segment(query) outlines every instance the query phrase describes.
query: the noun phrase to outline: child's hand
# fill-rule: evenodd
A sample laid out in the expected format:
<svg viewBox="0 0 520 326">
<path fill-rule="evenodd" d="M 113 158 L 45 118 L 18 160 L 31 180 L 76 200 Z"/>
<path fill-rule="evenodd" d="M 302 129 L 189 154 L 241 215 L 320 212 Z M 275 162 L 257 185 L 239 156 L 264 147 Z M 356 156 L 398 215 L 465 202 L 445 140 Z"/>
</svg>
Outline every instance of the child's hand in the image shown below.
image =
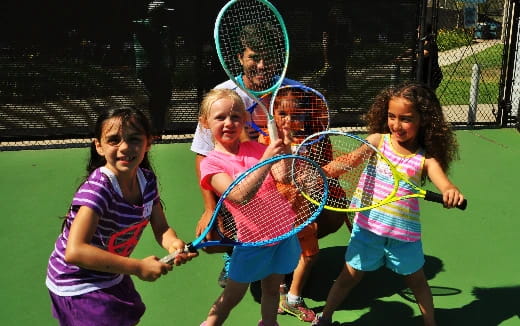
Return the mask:
<svg viewBox="0 0 520 326">
<path fill-rule="evenodd" d="M 211 210 L 207 209 L 205 209 L 201 217 L 197 223 L 195 231 L 195 236 L 197 237 L 201 235 L 208 225 L 213 213 Z"/>
<path fill-rule="evenodd" d="M 195 257 L 198 256 L 198 253 L 188 252 L 185 251 L 186 246 L 185 242 L 179 239 L 177 239 L 172 242 L 168 251 L 171 253 L 176 251 L 179 252 L 172 263 L 178 266 L 185 263 Z"/>
<path fill-rule="evenodd" d="M 165 263 L 160 262 L 158 257 L 154 256 L 150 256 L 143 259 L 139 262 L 138 271 L 134 274 L 142 280 L 147 281 L 154 281 L 162 275 L 166 274 L 172 270 L 173 266 Z"/>
<path fill-rule="evenodd" d="M 273 141 L 272 138 L 270 143 L 263 154 L 262 159 L 268 159 L 274 156 L 282 154 L 291 154 L 291 148 L 292 138 L 291 131 L 287 128 L 283 128 L 279 134 L 279 139 Z"/>
<path fill-rule="evenodd" d="M 283 143 L 286 148 L 286 152 L 284 153 L 291 153 L 291 145 L 293 142 L 292 131 L 291 131 L 289 126 L 286 126 L 281 129 L 280 138 L 284 139 L 283 140 Z"/>
<path fill-rule="evenodd" d="M 270 158 L 280 154 L 283 154 L 285 150 L 285 147 L 282 139 L 272 140 L 272 138 L 270 143 L 265 150 L 261 160 L 269 159 Z"/>
<path fill-rule="evenodd" d="M 462 204 L 464 197 L 461 193 L 458 188 L 454 187 L 450 188 L 443 192 L 443 197 L 444 207 L 448 208 L 452 208 Z"/>
</svg>

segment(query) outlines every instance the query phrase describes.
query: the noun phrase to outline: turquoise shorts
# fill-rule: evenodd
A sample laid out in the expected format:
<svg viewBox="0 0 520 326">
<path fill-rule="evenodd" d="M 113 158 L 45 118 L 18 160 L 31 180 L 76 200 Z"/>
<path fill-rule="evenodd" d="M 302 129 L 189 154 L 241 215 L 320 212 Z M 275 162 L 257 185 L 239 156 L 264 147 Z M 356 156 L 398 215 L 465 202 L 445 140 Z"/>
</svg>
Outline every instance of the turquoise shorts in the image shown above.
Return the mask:
<svg viewBox="0 0 520 326">
<path fill-rule="evenodd" d="M 237 282 L 244 283 L 249 283 L 263 279 L 272 274 L 289 274 L 295 269 L 299 261 L 301 249 L 297 236 L 292 236 L 287 239 L 281 241 L 275 245 L 262 247 L 235 247 L 232 254 L 229 269 L 229 278 Z"/>
<path fill-rule="evenodd" d="M 421 241 L 411 242 L 406 242 L 386 237 L 380 236 L 374 233 L 359 227 L 357 224 L 354 224 L 349 244 L 345 256 L 345 261 L 352 267 L 357 270 L 366 271 L 372 271 L 384 266 L 400 275 L 409 275 L 419 270 L 425 264 L 424 255 Z"/>
</svg>

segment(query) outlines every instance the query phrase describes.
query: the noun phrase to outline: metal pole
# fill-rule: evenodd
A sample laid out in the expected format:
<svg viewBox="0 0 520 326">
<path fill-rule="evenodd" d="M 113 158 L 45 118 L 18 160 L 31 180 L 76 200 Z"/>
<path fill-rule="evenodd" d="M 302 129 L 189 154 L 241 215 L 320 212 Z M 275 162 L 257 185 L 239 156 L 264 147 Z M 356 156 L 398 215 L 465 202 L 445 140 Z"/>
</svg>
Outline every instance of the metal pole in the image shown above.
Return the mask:
<svg viewBox="0 0 520 326">
<path fill-rule="evenodd" d="M 426 36 L 426 32 L 427 6 L 428 0 L 424 0 L 422 3 L 420 21 L 420 32 L 418 36 L 417 63 L 416 62 L 417 67 L 416 72 L 416 80 L 418 81 L 422 80 L 423 75 L 424 47 L 424 39 Z"/>
<path fill-rule="evenodd" d="M 472 68 L 472 77 L 471 81 L 469 101 L 468 120 L 468 124 L 471 125 L 475 124 L 478 102 L 478 92 L 479 88 L 480 70 L 479 66 L 475 63 Z"/>
<path fill-rule="evenodd" d="M 502 71 L 500 83 L 500 92 L 499 105 L 497 117 L 497 123 L 503 127 L 507 127 L 508 119 L 512 105 L 511 101 L 512 97 L 513 79 L 516 55 L 517 44 L 520 16 L 520 0 L 512 0 L 508 7 L 508 15 L 509 21 L 504 39 L 505 41 L 504 52 L 502 64 Z"/>
</svg>

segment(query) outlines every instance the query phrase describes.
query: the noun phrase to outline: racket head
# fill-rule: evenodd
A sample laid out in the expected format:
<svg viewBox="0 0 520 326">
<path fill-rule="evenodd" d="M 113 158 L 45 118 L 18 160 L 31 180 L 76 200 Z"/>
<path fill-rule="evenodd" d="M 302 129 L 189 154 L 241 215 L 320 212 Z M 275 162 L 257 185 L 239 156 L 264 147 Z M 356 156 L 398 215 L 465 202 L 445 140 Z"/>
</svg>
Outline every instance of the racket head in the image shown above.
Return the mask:
<svg viewBox="0 0 520 326">
<path fill-rule="evenodd" d="M 247 93 L 256 98 L 273 91 L 280 86 L 285 76 L 289 57 L 289 42 L 288 33 L 282 17 L 278 11 L 270 2 L 263 0 L 231 0 L 222 8 L 217 17 L 214 29 L 214 38 L 218 57 L 224 70 L 230 79 Z M 244 73 L 254 86 L 247 87 L 242 78 Z M 255 52 L 249 58 L 242 55 L 247 48 Z M 250 65 L 242 64 L 250 59 Z"/>
<path fill-rule="evenodd" d="M 325 98 L 321 93 L 314 89 L 303 85 L 286 85 L 279 88 L 273 98 L 270 93 L 265 95 L 260 99 L 263 103 L 270 102 L 270 114 L 274 119 L 279 128 L 284 124 L 288 124 L 293 136 L 293 150 L 305 139 L 309 136 L 316 133 L 328 130 L 330 121 L 328 104 Z M 251 123 L 253 127 L 258 130 L 263 137 L 262 143 L 269 144 L 270 141 L 267 128 L 267 122 L 268 118 L 262 110 L 257 110 L 257 103 L 253 103 L 248 110 L 251 114 Z"/>
<path fill-rule="evenodd" d="M 369 210 L 395 201 L 396 195 L 401 198 L 424 197 L 425 191 L 403 179 L 400 173 L 388 159 L 374 146 L 364 139 L 356 135 L 334 130 L 330 130 L 314 134 L 306 138 L 297 148 L 296 154 L 308 157 L 316 161 L 328 173 L 329 190 L 330 194 L 327 203 L 324 208 L 330 210 L 344 212 L 355 212 Z M 377 189 L 377 196 L 374 196 L 375 172 L 385 170 L 385 176 L 390 186 L 383 189 Z"/>
<path fill-rule="evenodd" d="M 439 286 L 430 286 L 430 289 L 432 293 L 432 296 L 448 296 L 461 294 L 462 290 L 456 288 Z M 403 298 L 411 302 L 416 303 L 417 303 L 417 300 L 416 300 L 412 290 L 409 288 L 405 288 L 398 292 L 399 295 Z"/>
<path fill-rule="evenodd" d="M 307 158 L 291 154 L 279 155 L 267 160 L 262 161 L 238 176 L 220 197 L 210 223 L 198 238 L 192 242 L 191 247 L 195 249 L 210 245 L 228 245 L 248 247 L 269 245 L 285 239 L 297 233 L 315 220 L 324 207 L 328 194 L 328 186 L 324 172 L 315 162 Z M 301 186 L 313 201 L 313 204 L 300 194 L 300 190 L 294 183 L 294 179 L 301 180 L 308 180 Z M 212 230 L 216 230 L 222 239 L 215 241 L 205 241 L 205 237 Z"/>
</svg>

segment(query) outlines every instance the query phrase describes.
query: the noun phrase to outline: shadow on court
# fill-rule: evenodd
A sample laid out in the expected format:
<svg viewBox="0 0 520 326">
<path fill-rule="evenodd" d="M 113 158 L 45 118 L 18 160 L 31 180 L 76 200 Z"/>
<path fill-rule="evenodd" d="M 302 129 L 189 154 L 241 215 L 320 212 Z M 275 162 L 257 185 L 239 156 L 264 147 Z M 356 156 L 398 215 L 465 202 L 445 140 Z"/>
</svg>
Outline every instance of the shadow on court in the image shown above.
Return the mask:
<svg viewBox="0 0 520 326">
<path fill-rule="evenodd" d="M 385 268 L 381 268 L 375 271 L 366 273 L 364 277 L 341 306 L 339 310 L 350 309 L 359 309 L 369 307 L 376 299 L 391 296 L 406 289 L 403 278 L 398 275 Z M 321 249 L 318 258 L 307 283 L 303 291 L 303 297 L 318 301 L 325 301 L 329 290 L 343 267 L 344 269 L 344 255 L 346 250 L 346 246 L 335 246 Z M 437 258 L 430 256 L 425 256 L 425 272 L 428 279 L 433 278 L 436 274 L 442 270 L 442 262 Z M 258 282 L 251 285 L 251 292 L 256 301 L 260 302 L 261 290 Z M 321 311 L 322 307 L 314 307 L 316 311 Z"/>
<path fill-rule="evenodd" d="M 423 325 L 422 317 L 415 316 L 411 305 L 415 305 L 414 297 L 406 287 L 403 278 L 385 268 L 381 268 L 377 271 L 366 273 L 364 278 L 352 291 L 350 295 L 343 303 L 338 310 L 352 310 L 369 308 L 369 312 L 363 315 L 356 320 L 347 322 L 338 321 L 334 324 L 343 326 L 352 325 Z M 439 325 L 480 325 L 485 326 L 498 325 L 502 322 L 514 316 L 520 317 L 520 306 L 518 302 L 520 295 L 520 286 L 513 287 L 489 288 L 474 288 L 472 294 L 476 299 L 459 308 L 449 309 L 436 308 L 436 318 Z M 321 249 L 318 259 L 303 293 L 303 297 L 318 301 L 325 301 L 329 290 L 337 276 L 343 267 L 346 246 L 335 246 Z M 424 271 L 428 280 L 432 280 L 437 274 L 443 270 L 443 263 L 439 258 L 425 255 Z M 433 296 L 441 296 L 456 295 L 462 292 L 456 288 L 434 286 L 430 284 Z M 256 302 L 260 302 L 261 290 L 258 282 L 251 284 L 251 292 Z M 395 301 L 391 302 L 379 300 L 380 298 L 389 297 L 397 293 L 411 304 Z M 310 307 L 317 312 L 322 310 L 324 306 Z"/>
<path fill-rule="evenodd" d="M 520 317 L 520 307 L 517 300 L 520 296 L 520 287 L 516 286 L 514 287 L 490 288 L 474 288 L 472 294 L 476 299 L 460 308 L 448 309 L 444 309 L 436 308 L 436 320 L 439 325 L 446 325 L 448 326 L 463 325 L 495 326 L 515 316 Z M 423 325 L 422 317 L 418 316 L 414 316 L 413 309 L 405 303 L 399 302 L 385 302 L 378 300 L 374 300 L 370 306 L 370 311 L 354 321 L 348 322 L 336 322 L 335 325 L 346 326 L 400 325 L 401 326 L 416 326 Z"/>
</svg>

